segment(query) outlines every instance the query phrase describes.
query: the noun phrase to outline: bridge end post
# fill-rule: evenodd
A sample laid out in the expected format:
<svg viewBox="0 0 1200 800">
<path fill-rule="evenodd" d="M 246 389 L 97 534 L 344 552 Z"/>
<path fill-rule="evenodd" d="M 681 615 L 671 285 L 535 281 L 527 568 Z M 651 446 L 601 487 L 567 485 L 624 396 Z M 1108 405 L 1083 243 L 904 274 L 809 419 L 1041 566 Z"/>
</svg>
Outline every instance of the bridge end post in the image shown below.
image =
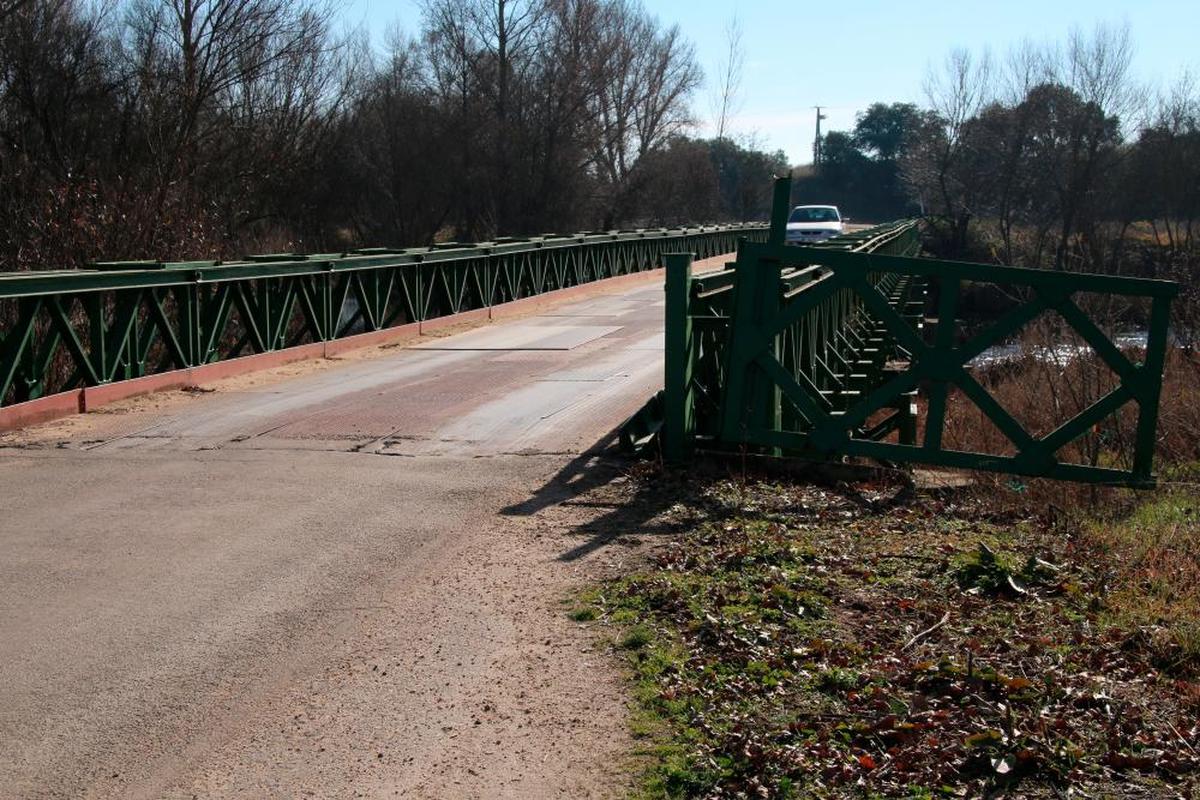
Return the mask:
<svg viewBox="0 0 1200 800">
<path fill-rule="evenodd" d="M 786 241 L 786 227 L 790 210 L 792 178 L 790 173 L 784 176 L 775 178 L 768 240 L 771 245 L 784 245 Z"/>
<path fill-rule="evenodd" d="M 690 452 L 694 430 L 694 415 L 692 390 L 692 328 L 690 312 L 690 296 L 691 270 L 694 256 L 690 253 L 664 254 L 666 301 L 665 305 L 664 412 L 662 434 L 664 460 L 671 462 L 682 462 Z"/>
</svg>

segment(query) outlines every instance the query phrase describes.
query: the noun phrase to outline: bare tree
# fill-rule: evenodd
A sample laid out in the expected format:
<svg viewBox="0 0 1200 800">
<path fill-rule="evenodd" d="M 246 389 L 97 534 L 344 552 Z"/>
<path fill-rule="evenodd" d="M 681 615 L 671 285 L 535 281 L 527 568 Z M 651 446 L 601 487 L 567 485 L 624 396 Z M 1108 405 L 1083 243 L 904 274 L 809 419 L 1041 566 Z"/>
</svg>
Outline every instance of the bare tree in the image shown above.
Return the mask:
<svg viewBox="0 0 1200 800">
<path fill-rule="evenodd" d="M 1134 123 L 1144 116 L 1143 93 L 1133 81 L 1130 70 L 1134 52 L 1128 24 L 1116 27 L 1100 23 L 1088 35 L 1079 29 L 1072 30 L 1055 66 L 1056 84 L 1069 90 L 1070 94 L 1058 93 L 1070 102 L 1056 103 L 1045 109 L 1040 120 L 1058 116 L 1058 126 L 1044 130 L 1055 130 L 1058 142 L 1040 149 L 1054 152 L 1052 163 L 1044 165 L 1059 200 L 1060 231 L 1055 249 L 1054 266 L 1063 270 L 1071 257 L 1093 266 L 1103 263 L 1103 231 L 1098 224 L 1105 202 L 1100 195 L 1106 182 L 1117 172 L 1125 152 L 1120 146 L 1123 125 Z M 1120 250 L 1124 229 L 1111 249 Z M 1037 143 L 1047 145 L 1045 137 L 1034 139 Z"/>
<path fill-rule="evenodd" d="M 1014 106 L 1020 103 L 1035 86 L 1055 81 L 1055 63 L 1054 52 L 1026 38 L 1009 50 L 1001 65 L 1000 88 L 1001 94 L 999 98 L 1005 105 Z"/>
<path fill-rule="evenodd" d="M 624 214 L 636 189 L 635 168 L 642 157 L 665 144 L 669 137 L 681 132 L 691 121 L 687 102 L 702 80 L 692 45 L 685 40 L 677 26 L 660 31 L 641 8 L 615 2 L 610 8 L 610 17 L 602 47 L 612 69 L 604 89 L 598 94 L 596 111 L 601 128 L 601 140 L 596 152 L 596 162 L 607 185 L 608 206 L 603 225 L 610 227 Z"/>
<path fill-rule="evenodd" d="M 990 100 L 992 69 L 991 56 L 986 52 L 978 59 L 968 51 L 960 49 L 951 52 L 939 69 L 931 69 L 925 81 L 924 89 L 928 103 L 941 125 L 919 138 L 921 145 L 913 148 L 902 168 L 906 179 L 916 192 L 923 208 L 938 208 L 948 223 L 953 250 L 960 253 L 965 248 L 969 221 L 974 213 L 973 186 L 958 173 L 964 144 L 964 128 Z"/>
<path fill-rule="evenodd" d="M 462 158 L 475 185 L 484 190 L 465 202 L 458 227 L 471 236 L 517 227 L 521 215 L 520 192 L 512 192 L 512 182 L 525 177 L 513 164 L 523 151 L 527 134 L 529 103 L 524 94 L 535 81 L 539 65 L 536 56 L 548 34 L 549 8 L 544 0 L 430 0 L 425 4 L 427 39 L 435 48 L 442 82 L 450 76 L 459 89 L 459 113 L 466 127 L 459 139 L 462 144 Z"/>
<path fill-rule="evenodd" d="M 1111 26 L 1103 23 L 1097 24 L 1090 36 L 1077 28 L 1070 32 L 1062 62 L 1058 67 L 1058 81 L 1073 89 L 1086 103 L 1095 104 L 1104 114 L 1132 121 L 1143 105 L 1142 100 L 1144 94 L 1132 80 L 1131 71 L 1134 49 L 1128 22 L 1120 26 Z"/>
<path fill-rule="evenodd" d="M 240 227 L 271 213 L 261 205 L 264 196 L 250 197 L 250 187 L 261 186 L 272 171 L 288 172 L 287 159 L 294 165 L 307 164 L 301 142 L 310 143 L 317 117 L 335 113 L 341 91 L 336 79 L 339 74 L 334 58 L 342 47 L 329 34 L 333 7 L 323 2 L 294 3 L 281 0 L 137 0 L 130 6 L 124 52 L 129 73 L 133 76 L 129 103 L 137 117 L 148 159 L 142 184 L 151 183 L 157 208 L 179 207 L 183 213 L 199 213 L 201 208 L 222 218 L 228 238 Z M 147 246 L 153 246 L 158 231 L 152 229 Z"/>
<path fill-rule="evenodd" d="M 446 128 L 457 124 L 457 103 L 452 89 L 443 95 L 430 88 L 431 77 L 421 44 L 394 30 L 389 35 L 389 55 L 376 65 L 353 103 L 346 125 L 344 163 L 331 165 L 337 172 L 333 184 L 338 187 L 335 198 L 343 209 L 351 209 L 354 229 L 360 241 L 417 244 L 432 242 L 439 229 L 458 208 L 454 202 L 463 192 L 448 177 L 447 172 L 460 174 L 459 149 L 446 146 Z M 443 96 L 451 97 L 449 107 L 432 102 Z"/>
<path fill-rule="evenodd" d="M 1157 96 L 1152 120 L 1141 131 L 1130 153 L 1130 163 L 1123 191 L 1133 200 L 1131 212 L 1147 217 L 1158 243 L 1173 252 L 1189 251 L 1195 244 L 1195 223 L 1200 214 L 1200 86 L 1193 74 L 1185 71 L 1168 89 Z"/>
<path fill-rule="evenodd" d="M 43 0 L 7 6 L 0 23 L 0 263 L 6 268 L 35 266 L 40 258 L 67 263 L 90 251 L 87 243 L 97 237 L 93 227 L 103 215 L 103 200 L 95 179 L 120 161 L 118 138 L 120 120 L 118 97 L 112 78 L 111 40 L 113 20 L 109 4 L 89 4 L 72 0 Z"/>
<path fill-rule="evenodd" d="M 539 67 L 537 81 L 530 98 L 536 133 L 529 149 L 536 159 L 531 172 L 537 176 L 524 225 L 527 229 L 542 220 L 560 215 L 583 221 L 591 200 L 588 184 L 581 178 L 591 174 L 594 143 L 600 132 L 593 113 L 594 99 L 603 89 L 609 70 L 597 45 L 608 14 L 603 0 L 554 0 L 549 3 L 549 31 L 539 52 Z"/>
<path fill-rule="evenodd" d="M 536 66 L 534 55 L 545 32 L 546 5 L 540 0 L 476 0 L 467 6 L 467 14 L 476 48 L 483 54 L 477 62 L 485 71 L 479 82 L 480 88 L 490 100 L 493 120 L 493 134 L 487 143 L 488 169 L 494 227 L 503 230 L 513 229 L 521 216 L 519 206 L 508 201 L 514 198 L 507 193 L 514 178 L 515 149 L 524 146 L 527 103 L 519 96 L 528 86 Z"/>
<path fill-rule="evenodd" d="M 716 139 L 726 138 L 730 119 L 739 113 L 742 104 L 741 89 L 745 57 L 741 20 L 735 15 L 728 24 L 726 30 L 726 57 L 717 72 L 719 82 L 711 101 Z"/>
</svg>

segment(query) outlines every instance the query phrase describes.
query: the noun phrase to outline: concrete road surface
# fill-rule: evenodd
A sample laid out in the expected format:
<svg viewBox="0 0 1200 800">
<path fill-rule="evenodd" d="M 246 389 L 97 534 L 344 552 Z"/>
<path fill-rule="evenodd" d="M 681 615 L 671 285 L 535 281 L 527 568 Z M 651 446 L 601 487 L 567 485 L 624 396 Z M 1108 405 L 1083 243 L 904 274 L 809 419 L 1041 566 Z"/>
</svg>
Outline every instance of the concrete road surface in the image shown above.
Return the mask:
<svg viewBox="0 0 1200 800">
<path fill-rule="evenodd" d="M 562 306 L 535 316 L 317 368 L 283 381 L 244 381 L 208 394 L 158 396 L 4 437 L 0 449 L 0 797 L 590 797 L 620 793 L 627 745 L 621 687 L 603 653 L 563 614 L 563 598 L 578 579 L 572 541 L 543 516 L 593 464 L 585 454 L 662 383 L 662 288 L 652 285 Z"/>
</svg>

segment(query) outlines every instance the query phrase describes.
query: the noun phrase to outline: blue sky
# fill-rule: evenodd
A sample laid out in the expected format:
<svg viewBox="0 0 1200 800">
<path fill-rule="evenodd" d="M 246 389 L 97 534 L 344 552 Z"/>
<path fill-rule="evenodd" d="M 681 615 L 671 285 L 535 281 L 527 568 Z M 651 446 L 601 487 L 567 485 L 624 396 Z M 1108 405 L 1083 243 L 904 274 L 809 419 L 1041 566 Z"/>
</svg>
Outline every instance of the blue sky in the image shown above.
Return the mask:
<svg viewBox="0 0 1200 800">
<path fill-rule="evenodd" d="M 1185 67 L 1200 74 L 1200 0 L 990 0 L 926 0 L 921 3 L 880 2 L 875 0 L 804 2 L 777 0 L 643 0 L 647 10 L 668 25 L 677 23 L 694 44 L 707 76 L 713 80 L 724 57 L 726 27 L 735 13 L 740 19 L 746 51 L 741 111 L 733 127 L 736 134 L 754 136 L 760 146 L 783 149 L 795 164 L 810 161 L 814 105 L 829 106 L 826 125 L 838 130 L 853 127 L 855 113 L 875 101 L 921 101 L 921 83 L 931 62 L 938 62 L 954 47 L 1001 53 L 1026 38 L 1043 43 L 1063 40 L 1073 26 L 1089 30 L 1097 23 L 1129 23 L 1136 48 L 1134 71 L 1139 80 L 1152 87 L 1171 82 Z M 417 33 L 420 23 L 418 0 L 348 0 L 344 14 L 348 23 L 365 22 L 379 42 L 388 26 L 397 22 L 406 32 Z M 695 109 L 703 133 L 710 114 L 707 88 L 696 96 Z"/>
</svg>

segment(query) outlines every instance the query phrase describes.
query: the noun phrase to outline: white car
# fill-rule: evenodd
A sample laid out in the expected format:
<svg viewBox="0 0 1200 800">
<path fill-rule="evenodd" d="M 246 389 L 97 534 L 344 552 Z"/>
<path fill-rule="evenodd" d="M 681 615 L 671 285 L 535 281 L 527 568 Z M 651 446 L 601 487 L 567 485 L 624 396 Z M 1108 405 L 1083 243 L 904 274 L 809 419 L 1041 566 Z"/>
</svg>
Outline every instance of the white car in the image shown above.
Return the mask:
<svg viewBox="0 0 1200 800">
<path fill-rule="evenodd" d="M 844 232 L 844 220 L 836 206 L 820 205 L 802 205 L 794 208 L 789 216 L 786 228 L 786 243 L 791 244 L 805 244 L 823 241 Z"/>
</svg>

